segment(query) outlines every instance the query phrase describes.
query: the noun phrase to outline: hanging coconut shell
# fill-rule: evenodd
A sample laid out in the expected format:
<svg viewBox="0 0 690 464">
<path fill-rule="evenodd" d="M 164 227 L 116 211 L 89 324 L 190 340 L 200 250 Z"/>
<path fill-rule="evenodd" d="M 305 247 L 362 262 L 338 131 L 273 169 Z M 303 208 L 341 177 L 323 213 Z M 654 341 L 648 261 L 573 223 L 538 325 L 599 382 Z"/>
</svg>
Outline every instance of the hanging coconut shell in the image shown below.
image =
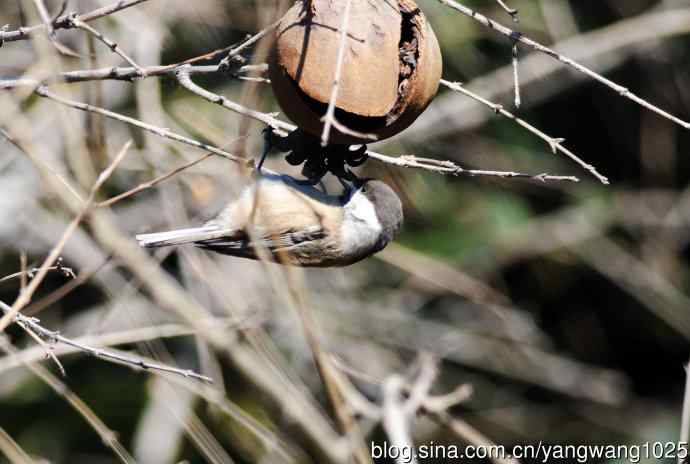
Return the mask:
<svg viewBox="0 0 690 464">
<path fill-rule="evenodd" d="M 373 134 L 380 140 L 394 135 L 409 126 L 426 108 L 437 92 L 442 69 L 441 53 L 434 33 L 422 12 L 412 0 L 351 0 L 350 12 L 344 56 L 338 88 L 335 117 L 341 124 L 357 132 Z M 319 137 L 323 127 L 322 118 L 326 112 L 333 87 L 341 35 L 340 29 L 346 4 L 346 0 L 303 0 L 298 2 L 286 13 L 276 31 L 275 43 L 269 61 L 269 73 L 275 95 L 283 112 L 304 131 Z M 331 143 L 348 144 L 362 143 L 368 140 L 344 134 L 333 128 L 330 139 Z"/>
</svg>

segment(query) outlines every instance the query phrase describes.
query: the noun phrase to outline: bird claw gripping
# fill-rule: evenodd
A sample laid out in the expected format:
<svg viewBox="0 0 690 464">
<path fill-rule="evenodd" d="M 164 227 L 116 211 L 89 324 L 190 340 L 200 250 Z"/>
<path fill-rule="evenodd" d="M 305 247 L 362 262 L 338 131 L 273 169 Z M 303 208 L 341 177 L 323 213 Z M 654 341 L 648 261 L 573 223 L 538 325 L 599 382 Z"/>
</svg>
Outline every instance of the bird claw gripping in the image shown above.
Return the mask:
<svg viewBox="0 0 690 464">
<path fill-rule="evenodd" d="M 329 172 L 339 178 L 351 181 L 357 180 L 356 175 L 347 167 L 358 167 L 364 164 L 368 158 L 366 145 L 361 146 L 355 150 L 351 150 L 349 145 L 329 145 L 322 147 L 319 139 L 299 129 L 294 130 L 286 137 L 279 136 L 267 127 L 265 134 L 268 144 L 282 152 L 287 152 L 286 161 L 293 166 L 303 165 L 301 173 L 311 185 L 317 184 Z"/>
</svg>

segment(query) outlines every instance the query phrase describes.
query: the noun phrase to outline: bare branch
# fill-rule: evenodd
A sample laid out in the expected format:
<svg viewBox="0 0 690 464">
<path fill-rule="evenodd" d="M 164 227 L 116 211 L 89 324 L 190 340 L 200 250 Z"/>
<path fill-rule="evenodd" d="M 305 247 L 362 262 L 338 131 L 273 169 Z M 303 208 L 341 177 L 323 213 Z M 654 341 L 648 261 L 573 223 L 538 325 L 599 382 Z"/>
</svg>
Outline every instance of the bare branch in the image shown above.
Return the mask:
<svg viewBox="0 0 690 464">
<path fill-rule="evenodd" d="M 451 161 L 436 160 L 431 158 L 425 158 L 412 155 L 404 155 L 397 157 L 384 155 L 376 152 L 368 151 L 368 156 L 379 161 L 396 166 L 406 168 L 414 168 L 421 169 L 442 174 L 447 174 L 457 176 L 482 177 L 513 178 L 523 178 L 543 182 L 551 181 L 562 182 L 579 182 L 579 178 L 572 176 L 558 176 L 545 173 L 537 174 L 536 175 L 509 171 L 496 171 L 467 169 L 463 168 Z"/>
<path fill-rule="evenodd" d="M 33 161 L 37 164 L 39 168 L 47 171 L 59 181 L 65 188 L 72 195 L 76 198 L 79 203 L 85 201 L 67 179 L 59 173 L 48 164 L 39 158 L 37 157 L 31 157 Z M 9 132 L 2 127 L 0 127 L 0 134 L 20 151 L 29 154 L 26 150 L 15 138 L 11 136 Z"/>
<path fill-rule="evenodd" d="M 48 256 L 45 260 L 36 276 L 26 288 L 22 291 L 10 310 L 0 320 L 0 332 L 4 331 L 7 326 L 19 315 L 19 311 L 29 303 L 34 293 L 40 285 L 48 272 L 48 268 L 54 264 L 63 250 L 68 240 L 76 230 L 84 216 L 87 214 L 95 198 L 97 192 L 100 188 L 111 175 L 127 153 L 132 141 L 128 141 L 121 150 L 110 165 L 100 174 L 81 210 L 67 227 L 62 236 L 53 248 Z"/>
<path fill-rule="evenodd" d="M 140 121 L 134 118 L 128 117 L 102 108 L 87 104 L 66 99 L 55 94 L 49 91 L 44 87 L 38 87 L 35 92 L 39 95 L 70 107 L 81 110 L 101 114 L 109 118 L 117 120 L 135 126 L 159 136 L 173 140 L 198 148 L 205 150 L 236 162 L 241 162 L 248 163 L 244 159 L 213 146 L 195 140 L 175 133 L 167 129 L 154 126 Z"/>
<path fill-rule="evenodd" d="M 145 370 L 156 370 L 164 372 L 204 381 L 210 383 L 214 382 L 211 378 L 197 373 L 191 370 L 185 370 L 162 364 L 149 362 L 142 359 L 128 356 L 100 348 L 95 348 L 72 339 L 62 336 L 59 332 L 50 330 L 43 327 L 38 319 L 27 317 L 21 314 L 14 314 L 14 320 L 19 324 L 28 327 L 49 342 L 57 342 L 65 344 L 84 352 L 96 358 Z M 12 308 L 0 300 L 0 309 L 6 316 L 12 314 Z M 64 375 L 64 369 L 55 357 L 55 359 Z"/>
<path fill-rule="evenodd" d="M 608 185 L 609 183 L 608 178 L 600 174 L 594 166 L 586 163 L 573 153 L 562 145 L 565 139 L 559 138 L 554 138 L 549 136 L 527 122 L 504 109 L 502 105 L 494 103 L 469 90 L 459 83 L 449 81 L 442 79 L 440 83 L 455 91 L 462 93 L 487 106 L 496 112 L 512 120 L 548 143 L 553 153 L 559 151 L 588 171 L 603 184 Z"/>
<path fill-rule="evenodd" d="M 57 378 L 49 371 L 40 364 L 30 363 L 26 363 L 28 369 L 50 387 L 56 394 L 64 399 L 83 417 L 99 436 L 103 442 L 111 449 L 122 463 L 127 464 L 134 464 L 135 460 L 129 453 L 125 447 L 118 441 L 116 433 L 107 427 L 107 426 L 87 404 L 82 400 L 64 383 Z M 16 356 L 17 350 L 9 343 L 4 335 L 0 333 L 0 348 L 10 356 Z"/>
<path fill-rule="evenodd" d="M 289 131 L 294 130 L 295 126 L 279 120 L 273 115 L 252 110 L 230 100 L 223 96 L 215 94 L 204 89 L 194 83 L 189 74 L 189 66 L 185 65 L 178 68 L 175 73 L 178 81 L 182 86 L 191 92 L 198 95 L 212 103 L 220 105 L 234 112 L 257 120 L 262 122 L 270 127 L 279 131 Z"/>
<path fill-rule="evenodd" d="M 479 431 L 465 421 L 452 416 L 446 411 L 429 412 L 430 417 L 439 424 L 444 426 L 454 435 L 465 442 L 478 447 L 483 447 L 487 449 L 497 449 L 496 445 Z M 519 460 L 512 458 L 505 458 L 501 456 L 490 456 L 491 460 L 497 464 L 519 464 Z"/>
<path fill-rule="evenodd" d="M 32 0 L 35 6 L 46 30 L 48 38 L 58 52 L 66 56 L 79 57 L 79 55 L 68 47 L 58 41 L 55 34 L 54 26 L 54 22 L 49 15 L 47 9 L 43 0 Z"/>
<path fill-rule="evenodd" d="M 409 156 L 392 157 L 371 151 L 367 151 L 368 156 L 379 161 L 399 167 L 417 168 L 439 173 L 455 175 L 480 176 L 507 178 L 521 177 L 543 182 L 554 181 L 579 182 L 578 177 L 568 176 L 555 176 L 545 173 L 534 175 L 515 172 L 479 170 L 465 169 L 450 161 L 445 161 Z M 208 91 L 193 83 L 187 72 L 188 68 L 183 66 L 176 71 L 178 81 L 187 89 L 213 103 L 219 104 L 232 111 L 258 120 L 277 130 L 279 134 L 292 131 L 296 129 L 295 125 L 278 120 L 274 115 L 258 112 L 231 101 L 224 97 Z"/>
<path fill-rule="evenodd" d="M 500 7 L 510 15 L 514 22 L 518 22 L 518 10 L 510 7 L 502 0 L 496 0 L 496 1 Z"/>
<path fill-rule="evenodd" d="M 512 61 L 513 70 L 514 90 L 514 104 L 517 109 L 521 106 L 520 83 L 519 74 L 519 53 L 517 43 L 514 43 L 512 49 Z"/>
<path fill-rule="evenodd" d="M 78 15 L 77 18 L 82 21 L 87 22 L 107 16 L 127 8 L 143 3 L 148 0 L 120 0 L 108 6 L 103 7 L 84 14 Z M 8 42 L 27 39 L 36 33 L 43 30 L 47 27 L 44 23 L 40 25 L 25 27 L 20 27 L 19 29 L 10 31 L 3 31 L 0 35 L 0 47 L 4 42 Z M 71 23 L 69 15 L 63 15 L 51 22 L 53 30 L 60 29 L 66 29 L 71 27 Z"/>
<path fill-rule="evenodd" d="M 68 17 L 71 22 L 73 27 L 83 30 L 91 34 L 108 47 L 114 53 L 118 55 L 133 67 L 135 68 L 139 76 L 145 76 L 145 71 L 114 42 L 106 37 L 96 29 L 90 26 L 85 22 L 77 17 L 75 13 Z M 35 0 L 38 1 L 42 0 Z"/>
<path fill-rule="evenodd" d="M 137 194 L 142 191 L 153 187 L 169 179 L 179 173 L 201 162 L 214 155 L 213 153 L 208 153 L 200 157 L 152 180 L 142 183 L 135 187 L 123 193 L 97 204 L 98 207 L 108 207 L 124 199 Z"/>
<path fill-rule="evenodd" d="M 67 71 L 39 80 L 29 77 L 18 79 L 0 81 L 0 91 L 20 87 L 38 87 L 42 85 L 49 85 L 59 83 L 75 83 L 104 80 L 115 80 L 131 82 L 135 79 L 142 77 L 137 69 L 132 67 L 110 67 L 98 69 Z M 140 67 L 144 77 L 163 76 L 174 76 L 176 69 L 182 65 L 176 64 L 173 65 Z M 222 72 L 219 65 L 210 65 L 206 66 L 191 66 L 187 68 L 190 75 L 199 74 L 212 74 Z M 264 64 L 258 65 L 245 65 L 234 71 L 235 74 L 255 72 L 264 73 L 268 67 Z"/>
<path fill-rule="evenodd" d="M 524 35 L 490 19 L 483 15 L 453 0 L 437 0 L 441 3 L 445 5 L 506 36 L 515 41 L 525 45 L 537 51 L 545 54 L 564 64 L 565 64 L 607 86 L 620 95 L 633 101 L 639 105 L 687 129 L 690 129 L 690 122 L 685 121 L 657 107 L 631 92 L 629 89 L 614 82 L 601 75 L 581 64 L 569 58 L 558 53 L 552 49 L 524 36 Z"/>
<path fill-rule="evenodd" d="M 0 450 L 9 460 L 13 464 L 34 464 L 35 462 L 5 430 L 0 427 Z"/>
<path fill-rule="evenodd" d="M 27 277 L 32 278 L 41 268 L 33 268 L 31 269 L 22 271 L 11 274 L 4 277 L 0 278 L 0 282 L 4 282 L 12 279 L 17 278 Z M 58 264 L 54 266 L 51 266 L 46 270 L 51 271 L 57 271 L 63 273 L 63 275 L 70 276 L 73 278 L 77 278 L 71 268 L 60 265 L 58 260 Z"/>
</svg>

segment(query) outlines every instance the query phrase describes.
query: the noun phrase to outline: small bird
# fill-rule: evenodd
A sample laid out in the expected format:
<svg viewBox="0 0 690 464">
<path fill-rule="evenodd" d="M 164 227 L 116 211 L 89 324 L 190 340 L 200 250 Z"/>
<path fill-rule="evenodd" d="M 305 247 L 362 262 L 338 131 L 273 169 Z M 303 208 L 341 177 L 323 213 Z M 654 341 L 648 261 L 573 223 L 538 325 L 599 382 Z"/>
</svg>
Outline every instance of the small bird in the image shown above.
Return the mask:
<svg viewBox="0 0 690 464">
<path fill-rule="evenodd" d="M 138 235 L 137 240 L 142 247 L 158 247 L 191 243 L 198 247 L 228 255 L 258 260 L 262 249 L 267 251 L 279 263 L 308 267 L 325 267 L 346 266 L 357 262 L 383 249 L 395 236 L 401 227 L 403 216 L 401 201 L 393 190 L 383 182 L 375 179 L 358 179 L 340 195 L 329 195 L 312 186 L 286 175 L 260 174 L 255 182 L 251 184 L 215 218 L 201 227 Z"/>
</svg>

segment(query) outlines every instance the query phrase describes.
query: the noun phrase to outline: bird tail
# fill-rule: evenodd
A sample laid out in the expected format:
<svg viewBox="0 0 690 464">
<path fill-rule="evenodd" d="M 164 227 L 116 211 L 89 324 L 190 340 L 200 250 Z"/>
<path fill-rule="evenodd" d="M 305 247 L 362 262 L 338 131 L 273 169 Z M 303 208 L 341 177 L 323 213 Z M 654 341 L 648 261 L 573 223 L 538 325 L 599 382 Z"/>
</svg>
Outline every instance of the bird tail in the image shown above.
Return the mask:
<svg viewBox="0 0 690 464">
<path fill-rule="evenodd" d="M 215 226 L 203 226 L 201 227 L 175 230 L 171 231 L 137 235 L 136 238 L 140 246 L 147 248 L 168 246 L 184 244 L 215 239 L 228 235 L 228 231 Z"/>
</svg>

